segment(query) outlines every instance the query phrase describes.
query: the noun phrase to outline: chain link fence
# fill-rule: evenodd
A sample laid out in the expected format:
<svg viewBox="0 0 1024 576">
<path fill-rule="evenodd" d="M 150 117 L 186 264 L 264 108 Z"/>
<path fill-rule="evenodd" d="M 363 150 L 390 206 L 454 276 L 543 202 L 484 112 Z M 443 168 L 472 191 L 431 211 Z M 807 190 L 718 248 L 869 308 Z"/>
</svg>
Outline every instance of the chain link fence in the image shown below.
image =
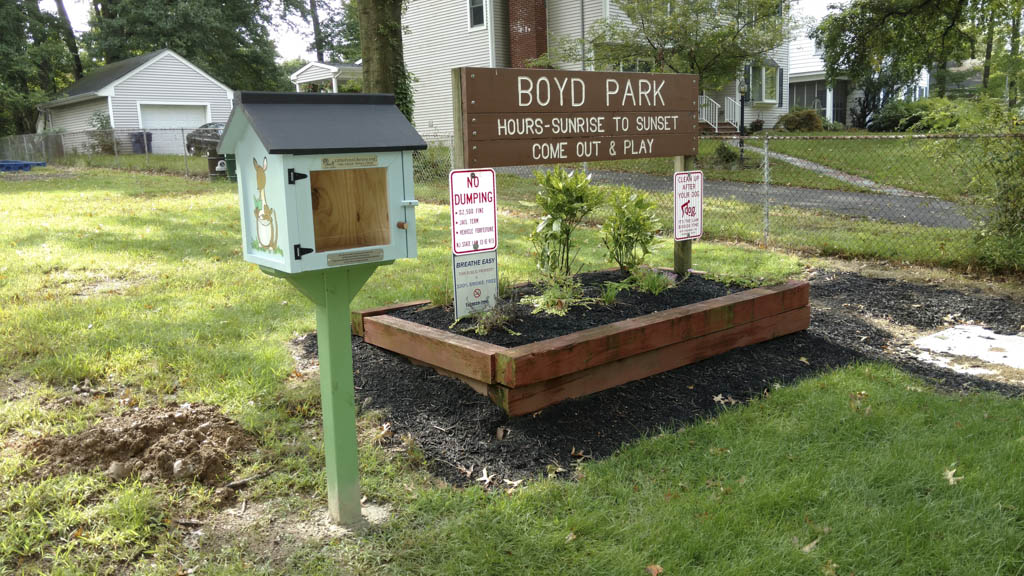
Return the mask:
<svg viewBox="0 0 1024 576">
<path fill-rule="evenodd" d="M 192 129 L 116 130 L 112 129 L 8 136 L 0 139 L 0 159 L 30 161 L 61 165 L 175 173 L 190 176 L 203 176 L 211 174 L 208 156 L 215 156 L 219 136 L 216 132 Z"/>
<path fill-rule="evenodd" d="M 993 215 L 1004 209 L 993 200 L 1005 195 L 1005 178 L 1000 179 L 1000 162 L 1006 163 L 1007 156 L 1024 152 L 1020 135 L 876 135 L 835 133 L 826 135 L 768 135 L 704 137 L 701 141 L 696 166 L 705 172 L 705 239 L 735 241 L 814 254 L 965 267 L 978 259 L 976 238 Z M 107 131 L 17 136 L 0 139 L 0 159 L 44 161 L 57 164 L 168 172 L 194 176 L 211 173 L 206 153 L 215 153 L 216 141 L 200 139 L 191 130 Z M 594 162 L 586 166 L 595 183 L 650 191 L 665 206 L 666 221 L 671 218 L 672 158 Z M 417 193 L 427 196 L 426 201 L 447 202 L 447 178 L 452 165 L 451 134 L 425 134 L 429 147 L 413 154 Z M 500 198 L 528 201 L 535 190 L 532 173 L 547 166 L 500 168 Z"/>
</svg>

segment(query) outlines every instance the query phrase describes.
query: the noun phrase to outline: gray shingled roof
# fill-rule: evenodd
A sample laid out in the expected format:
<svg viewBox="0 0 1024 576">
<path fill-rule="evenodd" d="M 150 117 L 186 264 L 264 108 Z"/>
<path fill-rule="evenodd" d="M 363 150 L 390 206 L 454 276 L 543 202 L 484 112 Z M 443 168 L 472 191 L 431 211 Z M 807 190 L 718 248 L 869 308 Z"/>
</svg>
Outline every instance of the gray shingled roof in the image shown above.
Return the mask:
<svg viewBox="0 0 1024 576">
<path fill-rule="evenodd" d="M 166 50 L 159 50 L 102 66 L 71 85 L 65 90 L 65 94 L 68 98 L 97 92 L 112 83 L 148 62 Z"/>
<path fill-rule="evenodd" d="M 421 149 L 428 147 L 425 142 L 395 105 L 394 96 L 389 94 L 238 92 L 224 135 L 233 132 L 232 127 L 244 115 L 270 154 L 320 154 L 354 152 L 376 152 Z"/>
</svg>

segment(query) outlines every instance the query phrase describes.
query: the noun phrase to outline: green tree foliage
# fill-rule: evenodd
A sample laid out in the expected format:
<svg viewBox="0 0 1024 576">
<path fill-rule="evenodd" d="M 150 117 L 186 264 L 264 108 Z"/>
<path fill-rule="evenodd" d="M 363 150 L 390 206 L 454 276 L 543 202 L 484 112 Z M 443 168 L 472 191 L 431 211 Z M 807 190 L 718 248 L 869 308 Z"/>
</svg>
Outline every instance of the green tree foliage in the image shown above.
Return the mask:
<svg viewBox="0 0 1024 576">
<path fill-rule="evenodd" d="M 844 75 L 856 83 L 875 75 L 884 68 L 893 76 L 896 83 L 908 83 L 913 81 L 921 67 L 968 56 L 973 38 L 968 11 L 969 0 L 852 0 L 843 10 L 827 15 L 810 36 L 822 47 L 827 76 L 834 78 Z"/>
<path fill-rule="evenodd" d="M 766 56 L 770 50 L 782 46 L 795 25 L 786 0 L 652 0 L 641 2 L 630 0 L 615 0 L 615 4 L 627 15 L 629 22 L 603 21 L 593 26 L 585 43 L 587 53 L 582 55 L 577 41 L 575 52 L 571 43 L 563 43 L 559 48 L 558 60 L 580 61 L 582 56 L 593 61 L 596 69 L 617 69 L 621 66 L 664 72 L 700 74 L 702 87 L 715 88 L 735 79 L 739 70 L 746 64 Z"/>
<path fill-rule="evenodd" d="M 55 97 L 73 78 L 74 65 L 62 36 L 62 27 L 58 16 L 39 10 L 38 0 L 0 1 L 0 135 L 34 132 L 38 115 L 37 106 Z"/>
<path fill-rule="evenodd" d="M 83 37 L 91 54 L 109 63 L 158 49 L 170 48 L 198 66 L 215 78 L 234 89 L 259 90 L 287 89 L 288 85 L 282 85 L 275 61 L 276 51 L 268 29 L 271 5 L 270 0 L 251 1 L 243 0 L 196 0 L 188 2 L 168 2 L 164 0 L 93 0 L 93 11 L 90 22 L 92 29 Z"/>
<path fill-rule="evenodd" d="M 353 63 L 362 58 L 360 35 L 359 9 L 357 0 L 343 0 L 337 8 L 333 2 L 322 13 L 328 14 L 326 18 L 322 20 L 321 25 L 325 39 L 326 47 L 330 59 Z"/>
</svg>

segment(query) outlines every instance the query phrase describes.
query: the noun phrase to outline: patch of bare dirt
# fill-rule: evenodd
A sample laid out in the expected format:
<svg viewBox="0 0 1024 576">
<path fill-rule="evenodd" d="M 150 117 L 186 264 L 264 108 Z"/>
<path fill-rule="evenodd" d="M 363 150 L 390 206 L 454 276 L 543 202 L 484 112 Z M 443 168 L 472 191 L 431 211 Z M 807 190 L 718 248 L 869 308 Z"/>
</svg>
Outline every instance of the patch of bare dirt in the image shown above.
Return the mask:
<svg viewBox="0 0 1024 576">
<path fill-rule="evenodd" d="M 23 449 L 29 456 L 46 460 L 39 470 L 44 475 L 101 469 L 114 481 L 137 475 L 142 481 L 198 481 L 211 486 L 223 479 L 231 468 L 232 456 L 255 448 L 254 438 L 213 406 L 183 404 L 167 407 L 137 409 L 121 415 L 109 417 L 93 427 L 72 436 L 39 438 L 29 442 Z"/>
<path fill-rule="evenodd" d="M 202 558 L 212 557 L 225 550 L 244 549 L 250 555 L 247 559 L 254 564 L 284 569 L 294 557 L 309 549 L 317 549 L 329 543 L 358 536 L 360 529 L 381 525 L 390 518 L 391 512 L 389 507 L 363 503 L 363 525 L 356 527 L 346 527 L 331 523 L 326 506 L 318 506 L 307 509 L 296 509 L 295 504 L 287 501 L 249 502 L 244 501 L 183 528 L 185 533 L 183 540 L 185 547 L 199 551 Z"/>
<path fill-rule="evenodd" d="M 0 173 L 0 181 L 14 182 L 31 181 L 46 181 L 60 179 L 67 179 L 75 177 L 77 170 L 68 168 L 50 168 L 42 169 L 36 168 L 30 171 L 4 172 Z"/>
</svg>

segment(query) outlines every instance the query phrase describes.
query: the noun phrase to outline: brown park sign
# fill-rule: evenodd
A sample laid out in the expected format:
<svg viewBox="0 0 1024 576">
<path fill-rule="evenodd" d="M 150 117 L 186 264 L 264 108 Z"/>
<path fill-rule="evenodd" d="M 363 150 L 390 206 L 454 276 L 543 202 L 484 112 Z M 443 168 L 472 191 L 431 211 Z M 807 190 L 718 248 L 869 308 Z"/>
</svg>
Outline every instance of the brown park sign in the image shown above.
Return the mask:
<svg viewBox="0 0 1024 576">
<path fill-rule="evenodd" d="M 453 93 L 458 153 L 465 168 L 527 165 L 696 155 L 700 131 L 697 118 L 698 84 L 696 75 L 566 71 L 542 69 L 460 68 L 453 70 Z"/>
</svg>

